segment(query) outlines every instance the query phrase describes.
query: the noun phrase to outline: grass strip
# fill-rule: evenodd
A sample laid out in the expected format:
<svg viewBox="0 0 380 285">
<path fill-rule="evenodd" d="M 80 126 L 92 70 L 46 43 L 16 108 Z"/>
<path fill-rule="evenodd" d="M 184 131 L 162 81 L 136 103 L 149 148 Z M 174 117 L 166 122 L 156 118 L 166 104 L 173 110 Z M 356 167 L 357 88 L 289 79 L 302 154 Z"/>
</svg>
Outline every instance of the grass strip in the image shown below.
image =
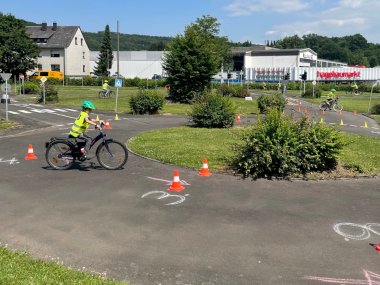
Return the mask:
<svg viewBox="0 0 380 285">
<path fill-rule="evenodd" d="M 0 119 L 0 131 L 3 130 L 15 127 L 15 123 L 11 121 L 7 121 L 2 119 Z"/>
<path fill-rule="evenodd" d="M 208 129 L 185 127 L 178 127 L 145 132 L 140 134 L 129 141 L 128 145 L 134 152 L 163 162 L 190 168 L 200 168 L 203 158 L 207 157 L 210 169 L 215 171 L 228 172 L 233 171 L 228 167 L 228 163 L 234 155 L 232 147 L 240 143 L 240 136 L 244 130 L 243 128 L 221 129 Z M 344 148 L 339 158 L 340 164 L 355 170 L 357 174 L 372 175 L 380 175 L 380 152 L 375 150 L 380 150 L 380 139 L 375 137 L 363 136 L 348 134 L 344 134 L 347 144 Z"/>
<path fill-rule="evenodd" d="M 98 276 L 70 269 L 56 263 L 32 259 L 27 253 L 16 251 L 12 251 L 0 246 L 0 284 L 36 285 L 39 284 L 58 284 L 77 285 L 81 284 L 102 285 L 127 285 L 127 283 L 114 281 Z"/>
<path fill-rule="evenodd" d="M 92 86 L 79 87 L 73 86 L 59 86 L 59 102 L 55 103 L 51 103 L 47 102 L 47 104 L 60 107 L 79 107 L 84 100 L 92 100 L 96 107 L 96 110 L 110 112 L 114 112 L 115 108 L 115 100 L 116 92 L 113 88 L 114 94 L 113 98 L 102 99 L 98 98 L 98 92 L 101 90 L 100 87 Z M 123 113 L 131 113 L 131 110 L 129 106 L 129 102 L 131 95 L 137 94 L 139 88 L 124 88 L 119 88 L 118 105 L 117 111 Z M 231 98 L 237 107 L 237 112 L 241 114 L 256 114 L 258 111 L 256 100 L 247 101 L 243 98 Z M 166 102 L 162 111 L 159 112 L 162 114 L 169 114 L 186 116 L 191 110 L 191 104 L 182 104 Z M 36 99 L 31 97 L 35 97 L 35 95 L 31 95 L 30 97 L 19 98 L 19 101 L 31 102 L 35 103 Z M 161 94 L 166 96 L 167 92 L 165 89 L 161 88 L 156 90 Z"/>
</svg>

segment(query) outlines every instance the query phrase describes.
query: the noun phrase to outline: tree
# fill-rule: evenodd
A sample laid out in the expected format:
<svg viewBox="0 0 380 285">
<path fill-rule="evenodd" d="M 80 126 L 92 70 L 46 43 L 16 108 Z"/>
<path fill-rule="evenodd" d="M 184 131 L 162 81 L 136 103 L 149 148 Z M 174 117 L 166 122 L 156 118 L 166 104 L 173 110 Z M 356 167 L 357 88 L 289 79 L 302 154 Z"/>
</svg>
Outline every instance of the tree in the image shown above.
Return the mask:
<svg viewBox="0 0 380 285">
<path fill-rule="evenodd" d="M 0 12 L 0 72 L 13 73 L 11 74 L 18 76 L 19 72 L 25 74 L 26 71 L 34 69 L 36 65 L 35 59 L 39 53 L 39 48 L 28 36 L 25 29 L 24 22 L 11 15 L 5 15 Z"/>
<path fill-rule="evenodd" d="M 306 46 L 304 42 L 298 35 L 293 35 L 295 36 L 286 37 L 283 39 L 276 42 L 276 46 L 274 47 L 285 49 L 286 49 L 305 48 Z"/>
<path fill-rule="evenodd" d="M 210 16 L 203 16 L 195 21 L 196 22 L 186 27 L 183 35 L 177 35 L 172 42 L 168 45 L 163 61 L 163 67 L 168 75 L 167 81 L 170 87 L 170 96 L 174 101 L 190 103 L 196 94 L 203 92 L 209 87 L 212 76 L 219 71 L 222 64 L 227 65 L 232 58 L 230 52 L 227 38 L 218 36 L 220 24 L 217 21 L 217 19 Z"/>
<path fill-rule="evenodd" d="M 108 76 L 108 69 L 111 69 L 113 60 L 113 52 L 110 32 L 109 25 L 106 25 L 103 38 L 102 44 L 100 50 L 100 52 L 97 63 L 97 66 L 95 70 L 95 74 L 101 76 Z"/>
</svg>

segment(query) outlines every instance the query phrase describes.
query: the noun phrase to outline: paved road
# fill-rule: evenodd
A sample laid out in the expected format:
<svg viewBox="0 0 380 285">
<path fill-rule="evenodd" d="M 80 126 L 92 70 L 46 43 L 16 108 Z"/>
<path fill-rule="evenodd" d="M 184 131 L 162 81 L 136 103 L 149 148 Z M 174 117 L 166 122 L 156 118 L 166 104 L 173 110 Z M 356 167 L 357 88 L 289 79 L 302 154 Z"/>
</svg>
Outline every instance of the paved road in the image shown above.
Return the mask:
<svg viewBox="0 0 380 285">
<path fill-rule="evenodd" d="M 379 126 L 376 121 L 362 114 L 355 114 L 352 112 L 345 112 L 347 111 L 339 112 L 331 111 L 321 112 L 318 105 L 312 104 L 308 102 L 290 97 L 286 110 L 292 113 L 297 117 L 307 114 L 311 119 L 317 122 L 321 122 L 321 118 L 326 125 L 336 126 L 339 129 L 346 132 L 363 135 L 376 136 L 380 137 L 380 130 Z"/>
<path fill-rule="evenodd" d="M 224 175 L 214 175 L 208 178 L 200 178 L 194 170 L 180 169 L 180 178 L 190 184 L 177 196 L 162 197 L 169 194 L 165 180 L 171 180 L 174 167 L 150 161 L 131 155 L 125 169 L 118 171 L 105 171 L 97 166 L 87 165 L 66 171 L 56 171 L 48 169 L 45 161 L 43 144 L 49 137 L 65 133 L 72 118 L 59 116 L 64 111 L 25 114 L 23 121 L 27 129 L 32 124 L 40 129 L 18 135 L 10 134 L 0 137 L 0 203 L 1 243 L 6 243 L 12 248 L 25 249 L 36 257 L 58 259 L 67 265 L 100 273 L 137 284 L 322 284 L 324 279 L 339 284 L 375 284 L 380 281 L 379 253 L 369 246 L 369 242 L 380 243 L 380 213 L 377 205 L 380 198 L 379 179 L 368 179 L 325 181 L 252 181 Z M 118 121 L 112 120 L 109 135 L 123 141 L 141 131 L 185 124 L 183 117 L 144 117 L 125 117 Z M 28 143 L 32 143 L 38 159 L 34 161 L 24 161 Z M 360 235 L 366 223 L 379 223 L 369 228 L 364 240 L 356 240 L 348 235 Z M 347 222 L 362 225 L 354 227 L 343 226 L 334 231 L 334 225 Z M 75 117 L 76 113 L 67 110 L 67 115 Z M 152 190 L 163 192 L 149 194 Z"/>
</svg>

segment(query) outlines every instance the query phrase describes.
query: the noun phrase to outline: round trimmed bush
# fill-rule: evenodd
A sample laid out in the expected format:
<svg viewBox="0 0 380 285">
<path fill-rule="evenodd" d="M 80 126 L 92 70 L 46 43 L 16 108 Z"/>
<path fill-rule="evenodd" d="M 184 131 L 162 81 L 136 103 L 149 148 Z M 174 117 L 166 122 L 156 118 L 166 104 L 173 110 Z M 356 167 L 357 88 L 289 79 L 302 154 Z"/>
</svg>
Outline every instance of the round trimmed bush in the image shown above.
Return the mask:
<svg viewBox="0 0 380 285">
<path fill-rule="evenodd" d="M 312 124 L 306 117 L 297 122 L 293 122 L 290 117 L 285 117 L 279 110 L 271 109 L 266 116 L 264 121 L 260 120 L 256 125 L 248 129 L 244 135 L 241 144 L 235 147 L 235 157 L 231 163 L 236 172 L 246 177 L 250 176 L 255 179 L 260 178 L 285 178 L 295 174 L 304 174 L 314 171 L 321 171 L 333 169 L 337 162 L 337 157 L 344 144 L 342 136 L 338 131 L 333 128 L 320 124 Z"/>
<path fill-rule="evenodd" d="M 274 95 L 266 95 L 264 94 L 259 96 L 257 101 L 258 105 L 258 107 L 261 113 L 265 113 L 270 109 L 276 109 L 280 111 L 283 111 L 285 107 L 285 99 L 282 95 L 278 94 Z"/>
<path fill-rule="evenodd" d="M 157 114 L 159 110 L 162 110 L 164 103 L 165 99 L 164 96 L 159 94 L 156 90 L 152 90 L 140 89 L 138 93 L 136 95 L 132 95 L 130 99 L 129 104 L 131 109 L 134 114 Z"/>
<path fill-rule="evenodd" d="M 229 97 L 224 97 L 218 94 L 206 93 L 205 94 L 198 96 L 193 105 L 190 114 L 195 127 L 214 128 L 227 128 L 233 126 L 234 121 L 236 116 L 236 107 L 233 102 Z"/>
<path fill-rule="evenodd" d="M 45 82 L 45 101 L 48 102 L 57 102 L 59 101 L 58 94 L 58 90 L 56 86 L 55 85 L 47 84 Z M 37 99 L 37 103 L 43 103 L 43 89 L 41 86 L 40 95 Z"/>
<path fill-rule="evenodd" d="M 380 114 L 380 104 L 377 104 L 371 107 L 371 113 L 374 114 Z"/>
<path fill-rule="evenodd" d="M 25 89 L 25 93 L 23 94 L 39 94 L 40 92 L 40 87 L 38 83 L 33 81 L 26 81 L 24 84 L 24 89 L 21 86 L 22 93 Z"/>
</svg>

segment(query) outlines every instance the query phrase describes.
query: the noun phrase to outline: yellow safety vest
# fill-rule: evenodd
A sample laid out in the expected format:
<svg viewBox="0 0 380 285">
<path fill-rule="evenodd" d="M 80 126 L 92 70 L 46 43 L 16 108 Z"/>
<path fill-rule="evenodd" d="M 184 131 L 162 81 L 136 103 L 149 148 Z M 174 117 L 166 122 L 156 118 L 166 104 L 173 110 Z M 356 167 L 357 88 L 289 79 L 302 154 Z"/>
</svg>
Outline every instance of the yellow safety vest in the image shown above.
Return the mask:
<svg viewBox="0 0 380 285">
<path fill-rule="evenodd" d="M 106 88 L 107 90 L 109 85 L 106 83 L 105 83 L 102 85 L 102 89 L 106 90 Z"/>
<path fill-rule="evenodd" d="M 76 137 L 77 137 L 82 134 L 86 131 L 90 124 L 85 121 L 85 117 L 89 116 L 88 115 L 88 113 L 81 111 L 80 115 L 78 117 L 75 121 L 71 129 L 70 134 L 71 136 Z"/>
</svg>

